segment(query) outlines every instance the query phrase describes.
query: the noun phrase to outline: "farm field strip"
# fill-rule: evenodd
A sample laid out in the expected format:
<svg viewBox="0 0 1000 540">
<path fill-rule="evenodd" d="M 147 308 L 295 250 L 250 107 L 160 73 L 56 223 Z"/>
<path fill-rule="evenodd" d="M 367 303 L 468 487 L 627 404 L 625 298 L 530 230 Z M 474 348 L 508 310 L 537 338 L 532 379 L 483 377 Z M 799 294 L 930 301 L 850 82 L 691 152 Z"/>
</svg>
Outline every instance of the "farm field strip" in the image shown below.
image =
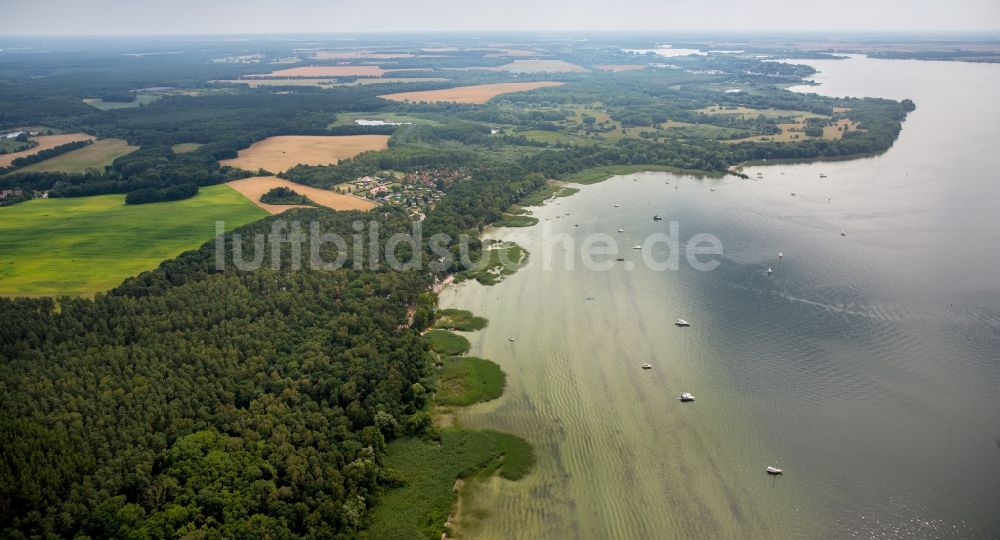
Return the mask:
<svg viewBox="0 0 1000 540">
<path fill-rule="evenodd" d="M 290 135 L 270 137 L 255 143 L 248 148 L 239 151 L 237 158 L 220 161 L 221 165 L 234 167 L 250 171 L 265 170 L 274 173 L 284 172 L 298 164 L 311 165 L 323 165 L 336 164 L 339 160 L 349 158 L 366 151 L 387 149 L 389 136 L 385 135 L 317 136 L 302 136 Z"/>
<path fill-rule="evenodd" d="M 438 90 L 396 93 L 379 96 L 385 99 L 396 101 L 423 102 L 449 102 L 473 104 L 484 104 L 495 96 L 511 93 L 528 91 L 547 87 L 558 86 L 565 83 L 549 81 L 539 82 L 511 83 L 500 83 L 457 87 Z"/>
<path fill-rule="evenodd" d="M 356 196 L 340 194 L 332 191 L 304 185 L 276 177 L 252 177 L 230 182 L 227 185 L 246 197 L 256 205 L 272 214 L 278 214 L 290 208 L 301 207 L 307 207 L 303 205 L 276 205 L 260 202 L 260 197 L 275 187 L 286 187 L 308 198 L 317 204 L 335 210 L 368 210 L 377 206 L 376 203 Z"/>
<path fill-rule="evenodd" d="M 187 200 L 137 205 L 124 205 L 124 195 L 105 195 L 75 198 L 39 199 L 0 209 L 0 296 L 90 295 L 117 286 L 126 278 L 157 267 L 161 263 L 214 238 L 216 221 L 225 221 L 227 231 L 264 217 L 265 212 L 225 185 L 202 187 L 198 195 Z"/>
<path fill-rule="evenodd" d="M 20 169 L 19 172 L 54 172 L 81 173 L 92 167 L 101 170 L 106 166 L 110 166 L 116 159 L 139 149 L 139 147 L 130 145 L 122 139 L 103 139 L 83 147 Z"/>
<path fill-rule="evenodd" d="M 68 133 L 70 134 L 48 135 L 33 137 L 32 139 L 38 141 L 39 144 L 33 148 L 19 152 L 0 155 L 0 167 L 8 167 L 17 158 L 30 156 L 38 153 L 44 150 L 54 148 L 61 145 L 83 140 L 91 140 L 96 138 L 85 133 Z"/>
</svg>

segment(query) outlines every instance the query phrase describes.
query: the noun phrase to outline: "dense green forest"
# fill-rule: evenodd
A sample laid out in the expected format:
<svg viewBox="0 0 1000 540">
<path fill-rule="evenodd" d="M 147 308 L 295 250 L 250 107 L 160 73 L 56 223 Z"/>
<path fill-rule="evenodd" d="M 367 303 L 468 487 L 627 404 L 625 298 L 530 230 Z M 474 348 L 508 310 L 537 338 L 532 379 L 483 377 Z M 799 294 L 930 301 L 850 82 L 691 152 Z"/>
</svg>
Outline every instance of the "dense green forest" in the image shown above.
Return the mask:
<svg viewBox="0 0 1000 540">
<path fill-rule="evenodd" d="M 0 478 L 3 529 L 31 534 L 162 537 L 190 533 L 280 537 L 289 533 L 348 538 L 362 526 L 379 488 L 384 441 L 404 434 L 423 435 L 430 422 L 425 412 L 427 359 L 419 336 L 405 325 L 407 307 L 428 288 L 429 275 L 413 272 L 212 272 L 214 244 L 209 244 L 93 300 L 62 298 L 57 305 L 52 299 L 0 300 L 0 375 L 3 442 Z M 320 220 L 327 228 L 345 230 L 357 215 L 312 211 L 296 217 Z M 406 226 L 403 217 L 391 214 L 380 219 L 389 230 Z M 244 234 L 269 228 L 267 221 L 246 227 Z"/>
<path fill-rule="evenodd" d="M 4 432 L 0 476 L 3 528 L 11 535 L 170 536 L 191 533 L 244 537 L 300 535 L 349 538 L 364 526 L 382 488 L 399 483 L 381 467 L 386 441 L 397 437 L 434 435 L 425 406 L 433 388 L 425 342 L 407 323 L 407 307 L 416 306 L 413 327 L 433 324 L 433 304 L 424 300 L 432 275 L 425 271 L 215 271 L 215 243 L 209 243 L 94 299 L 0 299 L 0 423 Z M 541 182 L 539 177 L 513 180 L 485 177 L 459 185 L 427 221 L 428 229 L 453 236 L 476 231 Z M 295 209 L 284 218 L 316 222 L 350 240 L 351 222 L 362 217 L 377 219 L 385 233 L 410 230 L 407 215 L 391 211 L 369 215 Z M 252 234 L 270 232 L 272 218 L 239 229 L 246 254 L 254 251 Z M 292 268 L 290 248 L 279 252 L 284 268 Z M 265 244 L 263 266 L 269 268 L 273 251 Z M 225 246 L 230 257 L 235 236 L 228 234 Z M 335 260 L 336 254 L 322 250 L 324 260 Z"/>
</svg>

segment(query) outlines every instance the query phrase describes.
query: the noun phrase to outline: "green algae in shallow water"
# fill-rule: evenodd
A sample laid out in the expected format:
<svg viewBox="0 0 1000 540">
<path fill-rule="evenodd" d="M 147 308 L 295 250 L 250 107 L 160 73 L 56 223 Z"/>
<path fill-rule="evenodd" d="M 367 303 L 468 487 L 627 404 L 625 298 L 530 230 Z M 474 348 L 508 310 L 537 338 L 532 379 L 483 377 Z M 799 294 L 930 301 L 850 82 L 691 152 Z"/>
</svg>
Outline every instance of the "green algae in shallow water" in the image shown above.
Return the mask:
<svg viewBox="0 0 1000 540">
<path fill-rule="evenodd" d="M 499 398 L 502 394 L 505 385 L 506 377 L 499 365 L 491 361 L 474 357 L 451 357 L 445 359 L 438 373 L 436 401 L 439 405 L 450 406 L 466 406 Z"/>
<path fill-rule="evenodd" d="M 445 356 L 454 356 L 463 354 L 468 352 L 470 344 L 468 340 L 464 337 L 446 330 L 435 329 L 428 332 L 424 335 L 432 351 Z"/>
<path fill-rule="evenodd" d="M 473 315 L 471 311 L 454 309 L 440 309 L 436 314 L 438 319 L 435 324 L 435 328 L 465 331 L 467 332 L 481 330 L 487 326 L 488 320 L 482 317 Z"/>
</svg>

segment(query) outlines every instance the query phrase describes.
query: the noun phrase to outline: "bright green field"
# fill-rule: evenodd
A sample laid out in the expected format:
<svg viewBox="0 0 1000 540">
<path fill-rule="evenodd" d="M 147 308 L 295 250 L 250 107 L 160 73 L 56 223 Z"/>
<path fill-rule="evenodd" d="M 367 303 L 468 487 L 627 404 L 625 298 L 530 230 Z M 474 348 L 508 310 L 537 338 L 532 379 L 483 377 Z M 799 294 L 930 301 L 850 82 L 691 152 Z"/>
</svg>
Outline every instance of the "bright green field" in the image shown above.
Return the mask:
<svg viewBox="0 0 1000 540">
<path fill-rule="evenodd" d="M 204 187 L 196 197 L 182 201 L 126 206 L 123 194 L 77 198 L 34 200 L 0 209 L 0 296 L 88 295 L 115 287 L 127 277 L 156 268 L 162 261 L 199 246 L 215 237 L 215 220 L 224 220 L 227 230 L 264 217 L 268 214 L 227 185 Z"/>
</svg>

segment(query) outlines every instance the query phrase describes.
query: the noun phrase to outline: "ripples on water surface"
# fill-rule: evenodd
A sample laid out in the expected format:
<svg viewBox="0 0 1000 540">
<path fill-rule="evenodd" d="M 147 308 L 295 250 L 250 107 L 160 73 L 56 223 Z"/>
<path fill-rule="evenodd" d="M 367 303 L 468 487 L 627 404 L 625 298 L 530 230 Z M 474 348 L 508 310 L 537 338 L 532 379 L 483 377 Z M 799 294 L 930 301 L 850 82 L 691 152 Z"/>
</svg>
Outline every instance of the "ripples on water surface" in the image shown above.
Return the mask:
<svg viewBox="0 0 1000 540">
<path fill-rule="evenodd" d="M 442 305 L 466 307 L 491 319 L 489 328 L 472 336 L 475 354 L 497 360 L 509 374 L 507 391 L 502 399 L 470 409 L 461 419 L 466 426 L 502 428 L 535 443 L 540 462 L 532 476 L 516 483 L 495 480 L 483 488 L 472 504 L 492 512 L 470 532 L 477 537 L 620 538 L 721 537 L 995 537 L 1000 535 L 1000 191 L 995 145 L 1000 138 L 1000 66 L 855 59 L 811 62 L 820 69 L 818 92 L 914 99 L 918 104 L 895 147 L 883 156 L 846 162 L 755 167 L 746 172 L 765 174 L 761 181 L 707 180 L 656 173 L 617 177 L 536 210 L 539 226 L 493 233 L 526 245 L 536 264 L 549 247 L 543 228 L 580 239 L 596 231 L 616 236 L 630 262 L 640 255 L 627 248 L 678 220 L 683 241 L 701 231 L 720 237 L 726 250 L 718 270 L 699 272 L 682 263 L 679 271 L 625 270 L 620 264 L 606 273 L 533 264 L 492 289 L 467 283 L 442 294 Z M 787 470 L 782 478 L 767 477 L 762 468 L 775 463 Z M 696 394 L 696 403 L 677 403 L 681 390 Z M 680 316 L 694 323 L 680 330 L 671 323 Z"/>
</svg>

